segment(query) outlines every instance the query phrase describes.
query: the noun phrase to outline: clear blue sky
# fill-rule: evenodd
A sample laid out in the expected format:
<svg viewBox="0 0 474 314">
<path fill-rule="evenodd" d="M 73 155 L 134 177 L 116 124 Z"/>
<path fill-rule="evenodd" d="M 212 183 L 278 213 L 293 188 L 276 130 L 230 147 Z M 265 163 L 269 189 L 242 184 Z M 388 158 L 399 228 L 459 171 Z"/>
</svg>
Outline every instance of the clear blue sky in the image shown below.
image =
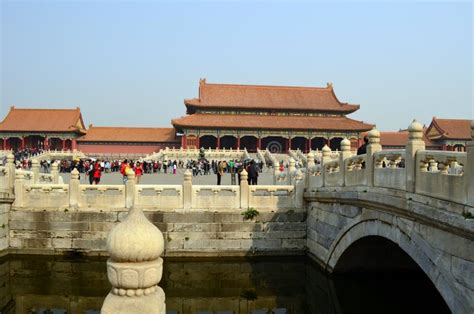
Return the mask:
<svg viewBox="0 0 474 314">
<path fill-rule="evenodd" d="M 122 126 L 170 126 L 170 120 L 185 114 L 183 99 L 197 97 L 199 78 L 206 77 L 208 82 L 221 83 L 264 84 L 308 86 L 324 86 L 333 81 L 336 94 L 341 101 L 360 104 L 362 109 L 349 117 L 376 124 L 380 130 L 396 130 L 406 127 L 414 117 L 427 125 L 433 116 L 473 119 L 473 7 L 470 2 L 400 3 L 356 3 L 258 2 L 196 2 L 132 1 L 128 2 L 96 1 L 1 1 L 1 120 L 6 115 L 10 106 L 56 108 L 80 107 L 86 124 Z"/>
</svg>

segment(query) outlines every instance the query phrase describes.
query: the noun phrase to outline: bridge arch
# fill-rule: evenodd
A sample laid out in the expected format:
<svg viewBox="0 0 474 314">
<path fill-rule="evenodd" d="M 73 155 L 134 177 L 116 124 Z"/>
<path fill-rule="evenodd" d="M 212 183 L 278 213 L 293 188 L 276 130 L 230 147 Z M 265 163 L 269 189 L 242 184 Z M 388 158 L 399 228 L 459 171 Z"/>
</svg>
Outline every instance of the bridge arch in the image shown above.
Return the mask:
<svg viewBox="0 0 474 314">
<path fill-rule="evenodd" d="M 416 235 L 413 230 L 402 230 L 398 225 L 393 225 L 390 219 L 369 219 L 360 221 L 345 227 L 341 232 L 339 237 L 331 245 L 326 263 L 326 269 L 332 272 L 336 267 L 344 253 L 354 244 L 358 241 L 368 237 L 380 237 L 392 242 L 395 244 L 412 259 L 427 276 L 438 291 L 452 313 L 469 313 L 469 296 L 460 296 L 452 283 L 455 281 L 449 270 L 440 263 L 438 253 L 425 242 L 421 237 Z"/>
</svg>

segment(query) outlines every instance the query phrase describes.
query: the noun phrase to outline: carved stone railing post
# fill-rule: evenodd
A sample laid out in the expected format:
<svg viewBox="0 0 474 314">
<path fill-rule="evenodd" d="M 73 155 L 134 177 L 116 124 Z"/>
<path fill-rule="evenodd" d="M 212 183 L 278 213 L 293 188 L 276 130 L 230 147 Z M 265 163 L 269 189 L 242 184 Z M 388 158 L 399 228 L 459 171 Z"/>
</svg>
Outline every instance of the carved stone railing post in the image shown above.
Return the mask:
<svg viewBox="0 0 474 314">
<path fill-rule="evenodd" d="M 191 209 L 192 205 L 192 172 L 188 169 L 187 169 L 184 174 L 183 189 L 183 205 L 184 209 Z"/>
<path fill-rule="evenodd" d="M 368 132 L 369 144 L 367 145 L 366 156 L 366 161 L 365 168 L 367 179 L 367 186 L 374 186 L 374 154 L 382 149 L 380 142 L 380 132 L 375 128 Z"/>
<path fill-rule="evenodd" d="M 331 162 L 331 156 L 330 158 L 331 148 L 330 150 L 329 146 L 325 145 L 322 149 L 321 166 L 320 164 L 321 173 L 323 177 L 323 186 L 325 186 L 326 177 L 325 164 L 327 164 L 330 160 Z"/>
<path fill-rule="evenodd" d="M 345 180 L 345 175 L 346 171 L 345 164 L 345 159 L 346 159 L 352 156 L 351 149 L 351 145 L 350 141 L 346 138 L 345 138 L 341 141 L 340 145 L 341 147 L 341 151 L 339 155 L 339 184 L 340 186 L 344 186 Z"/>
<path fill-rule="evenodd" d="M 53 162 L 51 167 L 52 183 L 54 184 L 58 184 L 59 178 L 59 166 L 57 162 Z"/>
<path fill-rule="evenodd" d="M 78 202 L 80 190 L 80 186 L 79 173 L 78 171 L 75 167 L 71 172 L 71 176 L 69 184 L 69 202 L 70 208 L 77 208 L 78 206 Z"/>
<path fill-rule="evenodd" d="M 287 180 L 288 180 L 287 184 L 292 185 L 290 184 L 295 184 L 293 182 L 296 170 L 296 162 L 294 158 L 292 156 L 289 160 L 289 164 Z"/>
<path fill-rule="evenodd" d="M 474 119 L 471 122 L 471 141 L 467 143 L 466 147 L 467 155 L 467 162 L 465 176 L 464 180 L 465 184 L 465 189 L 467 197 L 467 203 L 469 207 L 474 207 Z"/>
<path fill-rule="evenodd" d="M 307 188 L 309 187 L 310 177 L 314 173 L 316 165 L 315 162 L 315 157 L 313 153 L 311 152 L 310 151 L 307 155 L 306 171 L 306 175 L 305 186 Z"/>
<path fill-rule="evenodd" d="M 127 175 L 127 181 L 125 185 L 125 207 L 128 208 L 132 208 L 134 204 L 135 198 L 136 187 L 135 174 L 132 170 Z"/>
<path fill-rule="evenodd" d="M 423 136 L 423 126 L 414 119 L 413 122 L 409 125 L 408 129 L 409 133 L 409 138 L 406 147 L 405 161 L 406 181 L 406 190 L 409 192 L 415 192 L 416 186 L 416 167 L 421 166 L 416 164 L 416 155 L 417 151 L 425 150 L 425 143 L 422 138 Z"/>
<path fill-rule="evenodd" d="M 104 301 L 101 311 L 102 314 L 136 314 L 140 313 L 165 314 L 165 295 L 163 289 L 157 285 L 162 277 L 163 261 L 160 257 L 164 250 L 164 241 L 163 236 L 159 229 L 146 219 L 141 209 L 132 207 L 124 221 L 115 226 L 111 231 L 107 239 L 107 247 L 110 257 L 107 261 L 107 269 L 108 279 L 112 286 L 111 290 Z"/>
<path fill-rule="evenodd" d="M 273 184 L 276 185 L 278 184 L 278 178 L 279 178 L 281 173 L 278 166 L 276 165 L 274 165 L 273 172 Z"/>
<path fill-rule="evenodd" d="M 295 208 L 303 208 L 304 200 L 303 201 L 304 187 L 304 178 L 303 174 L 299 168 L 295 173 L 294 176 L 295 179 L 294 182 L 295 189 L 294 194 L 294 204 Z"/>
<path fill-rule="evenodd" d="M 13 193 L 14 188 L 15 176 L 16 169 L 14 161 L 14 155 L 10 153 L 7 156 L 7 161 L 6 166 L 8 173 L 7 172 L 8 178 L 8 185 L 7 190 L 11 193 Z"/>
<path fill-rule="evenodd" d="M 32 165 L 31 168 L 33 176 L 33 183 L 35 184 L 39 183 L 40 179 L 39 176 L 40 168 L 38 160 L 34 159 L 31 161 Z"/>
<path fill-rule="evenodd" d="M 249 193 L 248 174 L 247 172 L 244 168 L 241 172 L 240 177 L 240 208 L 245 209 L 249 208 Z"/>
<path fill-rule="evenodd" d="M 16 207 L 23 207 L 24 203 L 24 192 L 25 174 L 23 170 L 16 170 L 15 172 L 14 191 L 15 197 L 14 204 L 12 204 Z"/>
</svg>

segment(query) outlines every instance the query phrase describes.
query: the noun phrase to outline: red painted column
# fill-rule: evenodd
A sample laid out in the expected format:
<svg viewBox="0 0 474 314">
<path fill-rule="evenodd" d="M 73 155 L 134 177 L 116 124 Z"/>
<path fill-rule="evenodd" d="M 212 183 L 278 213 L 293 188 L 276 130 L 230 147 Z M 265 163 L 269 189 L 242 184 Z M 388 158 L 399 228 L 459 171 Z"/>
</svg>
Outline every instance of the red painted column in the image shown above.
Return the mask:
<svg viewBox="0 0 474 314">
<path fill-rule="evenodd" d="M 181 146 L 184 150 L 186 147 L 186 135 L 183 135 L 181 139 Z"/>
<path fill-rule="evenodd" d="M 72 139 L 71 142 L 71 149 L 74 150 L 72 151 L 77 150 L 77 141 L 76 139 Z"/>
<path fill-rule="evenodd" d="M 21 148 L 22 150 L 25 149 L 25 137 L 22 137 L 21 140 Z"/>
<path fill-rule="evenodd" d="M 200 138 L 198 135 L 196 138 L 196 148 L 199 149 L 200 149 Z"/>
<path fill-rule="evenodd" d="M 257 148 L 260 149 L 261 149 L 261 137 L 258 137 L 257 142 Z"/>
<path fill-rule="evenodd" d="M 330 147 L 330 139 L 327 139 L 327 146 Z"/>
<path fill-rule="evenodd" d="M 312 147 L 312 141 L 311 136 L 308 140 L 308 153 L 311 151 Z"/>
<path fill-rule="evenodd" d="M 292 149 L 291 144 L 291 138 L 288 138 L 287 141 L 287 151 L 291 150 Z"/>
<path fill-rule="evenodd" d="M 218 135 L 217 138 L 217 147 L 215 148 L 220 149 L 220 135 Z"/>
<path fill-rule="evenodd" d="M 66 140 L 64 139 L 62 139 L 62 150 L 65 150 Z"/>
<path fill-rule="evenodd" d="M 237 142 L 236 147 L 237 145 L 236 149 L 239 149 L 240 147 L 240 134 L 237 138 Z"/>
<path fill-rule="evenodd" d="M 7 141 L 8 139 L 7 138 L 3 138 L 3 150 L 7 150 Z"/>
<path fill-rule="evenodd" d="M 49 141 L 47 136 L 46 135 L 43 143 L 43 149 L 47 150 L 48 148 L 49 150 Z"/>
</svg>

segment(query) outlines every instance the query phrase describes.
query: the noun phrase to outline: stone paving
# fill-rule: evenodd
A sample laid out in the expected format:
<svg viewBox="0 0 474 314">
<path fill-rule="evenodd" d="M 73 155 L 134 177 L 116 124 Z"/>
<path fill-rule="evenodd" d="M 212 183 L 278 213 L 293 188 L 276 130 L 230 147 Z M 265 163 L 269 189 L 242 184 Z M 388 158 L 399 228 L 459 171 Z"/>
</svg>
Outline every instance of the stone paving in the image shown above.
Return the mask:
<svg viewBox="0 0 474 314">
<path fill-rule="evenodd" d="M 178 169 L 176 175 L 168 174 L 163 173 L 163 172 L 151 174 L 144 174 L 140 180 L 140 184 L 182 184 L 183 180 L 183 176 L 185 169 Z M 121 173 L 115 172 L 113 173 L 103 173 L 102 175 L 100 184 L 122 184 L 122 178 Z M 193 177 L 193 184 L 198 185 L 215 185 L 217 182 L 217 176 L 213 173 L 209 175 L 197 176 Z M 259 185 L 269 185 L 273 184 L 273 173 L 271 168 L 266 168 L 259 175 L 258 181 Z M 221 182 L 222 185 L 231 185 L 231 178 L 229 173 L 225 173 Z M 70 175 L 69 173 L 61 173 L 61 178 L 62 176 L 65 184 L 69 183 Z M 88 178 L 81 172 L 80 177 L 81 184 L 88 184 Z"/>
</svg>

